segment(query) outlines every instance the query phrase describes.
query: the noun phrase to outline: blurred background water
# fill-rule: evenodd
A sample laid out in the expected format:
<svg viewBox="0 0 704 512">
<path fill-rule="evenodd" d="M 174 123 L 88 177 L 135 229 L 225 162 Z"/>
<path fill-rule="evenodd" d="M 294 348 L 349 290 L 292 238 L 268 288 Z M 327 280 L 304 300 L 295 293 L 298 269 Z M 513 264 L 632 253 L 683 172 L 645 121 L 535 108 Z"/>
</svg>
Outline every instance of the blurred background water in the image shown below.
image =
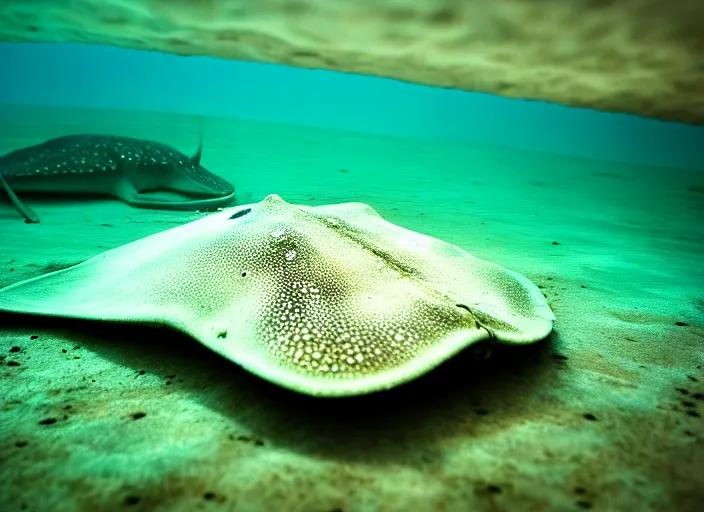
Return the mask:
<svg viewBox="0 0 704 512">
<path fill-rule="evenodd" d="M 188 57 L 81 44 L 24 44 L 2 43 L 0 49 L 0 103 L 9 104 L 136 110 L 230 117 L 413 138 L 467 141 L 629 163 L 704 170 L 704 128 L 625 115 L 572 108 L 541 102 L 502 98 L 485 94 L 429 87 L 381 78 L 204 57 Z"/>
</svg>

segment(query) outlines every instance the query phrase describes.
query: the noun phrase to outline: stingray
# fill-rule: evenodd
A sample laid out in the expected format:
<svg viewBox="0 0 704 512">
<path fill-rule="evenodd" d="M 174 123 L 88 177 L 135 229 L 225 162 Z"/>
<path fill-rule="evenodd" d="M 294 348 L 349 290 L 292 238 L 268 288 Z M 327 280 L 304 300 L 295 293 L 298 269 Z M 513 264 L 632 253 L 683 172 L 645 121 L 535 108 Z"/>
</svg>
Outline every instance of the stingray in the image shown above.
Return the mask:
<svg viewBox="0 0 704 512">
<path fill-rule="evenodd" d="M 422 375 L 465 348 L 482 341 L 519 345 L 540 341 L 552 331 L 554 316 L 540 290 L 523 275 L 475 257 L 458 247 L 388 222 L 366 203 L 346 203 L 312 207 L 290 204 L 273 194 L 260 202 L 224 210 L 102 253 L 74 266 L 17 283 L 0 290 L 0 311 L 14 313 L 164 326 L 183 332 L 248 371 L 278 385 L 305 394 L 320 396 L 359 395 L 393 387 Z"/>
<path fill-rule="evenodd" d="M 28 222 L 39 222 L 39 217 L 17 197 L 17 192 L 52 194 L 81 194 L 114 196 L 135 207 L 178 210 L 203 210 L 214 209 L 231 204 L 234 197 L 234 188 L 230 183 L 206 170 L 200 163 L 202 142 L 192 158 L 165 144 L 148 140 L 108 135 L 71 135 L 52 139 L 37 145 L 20 149 L 0 157 L 0 187 L 4 188 L 15 206 Z M 146 193 L 165 190 L 180 193 L 191 197 L 185 200 L 168 200 L 151 197 Z"/>
</svg>

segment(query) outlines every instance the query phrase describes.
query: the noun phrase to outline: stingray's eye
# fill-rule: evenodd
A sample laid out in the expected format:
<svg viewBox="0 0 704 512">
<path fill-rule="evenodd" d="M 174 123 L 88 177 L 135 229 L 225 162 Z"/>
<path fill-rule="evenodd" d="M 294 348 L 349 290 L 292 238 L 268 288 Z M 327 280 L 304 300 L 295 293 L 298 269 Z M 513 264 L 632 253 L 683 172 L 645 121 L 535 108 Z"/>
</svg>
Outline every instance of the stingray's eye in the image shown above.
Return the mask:
<svg viewBox="0 0 704 512">
<path fill-rule="evenodd" d="M 235 213 L 229 218 L 230 220 L 239 218 L 244 216 L 251 212 L 251 208 L 246 208 L 248 209 L 241 210 Z"/>
</svg>

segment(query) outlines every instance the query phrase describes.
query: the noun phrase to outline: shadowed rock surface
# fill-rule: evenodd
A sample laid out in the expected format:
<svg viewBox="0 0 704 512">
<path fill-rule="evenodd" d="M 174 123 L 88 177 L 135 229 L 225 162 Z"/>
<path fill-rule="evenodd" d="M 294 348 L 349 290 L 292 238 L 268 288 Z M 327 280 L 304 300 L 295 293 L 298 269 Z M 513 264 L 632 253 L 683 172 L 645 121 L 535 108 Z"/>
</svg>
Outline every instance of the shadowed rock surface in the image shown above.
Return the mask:
<svg viewBox="0 0 704 512">
<path fill-rule="evenodd" d="M 189 55 L 201 55 L 389 77 L 410 82 L 496 94 L 502 96 L 546 101 L 696 124 L 704 123 L 704 3 L 687 0 L 567 0 L 559 1 L 531 0 L 426 0 L 420 1 L 372 0 L 125 0 L 109 3 L 99 0 L 36 0 L 6 0 L 0 8 L 0 41 L 84 42 Z"/>
</svg>

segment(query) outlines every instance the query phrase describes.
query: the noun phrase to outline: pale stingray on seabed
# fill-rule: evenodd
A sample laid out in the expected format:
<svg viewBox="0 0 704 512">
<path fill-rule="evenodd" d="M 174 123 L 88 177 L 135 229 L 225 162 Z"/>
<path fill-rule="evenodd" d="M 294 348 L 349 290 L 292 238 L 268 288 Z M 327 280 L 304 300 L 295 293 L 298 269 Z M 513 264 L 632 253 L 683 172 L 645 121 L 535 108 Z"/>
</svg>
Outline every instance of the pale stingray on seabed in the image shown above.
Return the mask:
<svg viewBox="0 0 704 512">
<path fill-rule="evenodd" d="M 1 312 L 160 325 L 179 330 L 256 375 L 297 392 L 319 396 L 357 395 L 394 387 L 421 375 L 465 348 L 484 340 L 516 345 L 537 342 L 552 332 L 554 316 L 540 290 L 523 275 L 474 257 L 458 247 L 388 222 L 367 204 L 347 203 L 313 207 L 289 204 L 276 195 L 270 195 L 260 202 L 228 209 L 99 254 L 75 266 L 17 283 L 0 290 Z"/>
<path fill-rule="evenodd" d="M 0 158 L 0 187 L 4 189 L 16 208 L 29 223 L 39 223 L 38 215 L 18 197 L 17 193 L 36 193 L 56 195 L 92 195 L 113 196 L 135 207 L 176 210 L 212 210 L 232 204 L 235 194 L 234 186 L 201 166 L 202 139 L 195 154 L 190 157 L 165 144 L 148 140 L 108 135 L 71 135 L 52 139 L 43 143 L 14 151 Z M 186 200 L 160 200 L 145 194 L 154 191 L 169 191 L 191 196 Z"/>
</svg>

